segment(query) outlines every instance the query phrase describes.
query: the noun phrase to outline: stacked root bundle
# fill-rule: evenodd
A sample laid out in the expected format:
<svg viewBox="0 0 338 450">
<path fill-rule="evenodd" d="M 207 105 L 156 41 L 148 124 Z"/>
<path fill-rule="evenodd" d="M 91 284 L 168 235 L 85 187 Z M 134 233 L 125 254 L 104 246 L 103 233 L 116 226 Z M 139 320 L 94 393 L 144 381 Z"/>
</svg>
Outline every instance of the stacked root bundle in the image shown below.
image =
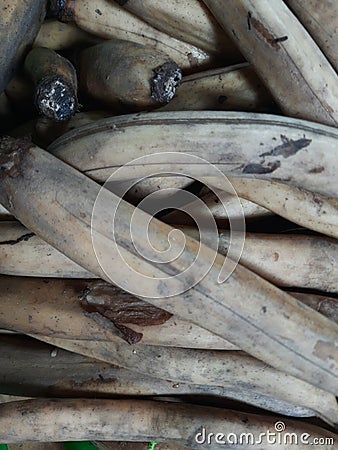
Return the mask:
<svg viewBox="0 0 338 450">
<path fill-rule="evenodd" d="M 336 448 L 338 377 L 338 187 L 336 169 L 338 158 L 338 84 L 335 43 L 336 30 L 331 1 L 233 0 L 176 1 L 54 0 L 5 4 L 0 26 L 4 50 L 0 62 L 0 395 L 0 443 L 11 449 L 69 448 L 75 440 L 97 449 L 176 449 L 271 448 L 271 435 L 278 448 Z"/>
</svg>

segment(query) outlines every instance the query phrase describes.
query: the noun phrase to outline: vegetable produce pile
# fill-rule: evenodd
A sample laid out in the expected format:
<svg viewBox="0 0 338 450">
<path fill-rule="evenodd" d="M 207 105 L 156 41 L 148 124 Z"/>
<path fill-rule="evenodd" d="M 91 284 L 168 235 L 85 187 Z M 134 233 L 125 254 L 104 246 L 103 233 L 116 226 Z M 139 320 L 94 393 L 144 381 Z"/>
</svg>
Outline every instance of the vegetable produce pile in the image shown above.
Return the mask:
<svg viewBox="0 0 338 450">
<path fill-rule="evenodd" d="M 0 0 L 0 122 L 0 444 L 11 450 L 82 448 L 146 450 L 246 448 L 336 448 L 338 420 L 338 122 L 338 0 L 68 0 Z"/>
</svg>

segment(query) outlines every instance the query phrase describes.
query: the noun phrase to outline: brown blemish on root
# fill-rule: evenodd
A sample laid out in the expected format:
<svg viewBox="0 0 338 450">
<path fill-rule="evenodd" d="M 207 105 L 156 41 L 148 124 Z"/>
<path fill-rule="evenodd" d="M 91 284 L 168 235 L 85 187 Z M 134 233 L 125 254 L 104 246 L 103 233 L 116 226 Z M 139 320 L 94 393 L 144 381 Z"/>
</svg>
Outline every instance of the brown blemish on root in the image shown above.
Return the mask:
<svg viewBox="0 0 338 450">
<path fill-rule="evenodd" d="M 172 314 L 162 309 L 156 307 L 151 304 L 145 302 L 119 290 L 115 287 L 101 283 L 84 291 L 81 300 L 88 304 L 95 306 L 97 305 L 101 306 L 106 310 L 110 312 L 110 316 L 116 323 L 123 324 L 134 324 L 142 326 L 160 325 L 164 323 L 172 317 Z M 119 295 L 115 295 L 118 290 Z"/>
<path fill-rule="evenodd" d="M 84 315 L 86 317 L 93 320 L 102 328 L 121 338 L 130 344 L 135 344 L 139 342 L 142 338 L 144 334 L 136 332 L 130 328 L 116 323 L 116 322 L 107 316 L 104 311 L 100 307 L 96 307 L 83 303 L 81 303 L 82 308 L 85 310 Z"/>
<path fill-rule="evenodd" d="M 80 299 L 82 308 L 86 311 L 84 315 L 94 320 L 102 326 L 113 332 L 130 344 L 136 344 L 142 339 L 143 334 L 135 331 L 125 324 L 132 323 L 145 326 L 148 325 L 158 325 L 163 323 L 171 317 L 172 315 L 166 311 L 162 310 L 133 297 L 127 294 L 123 299 L 117 298 L 114 294 L 117 289 L 111 286 L 102 285 L 97 287 L 85 289 Z"/>
<path fill-rule="evenodd" d="M 325 108 L 330 114 L 334 113 L 334 110 L 331 106 L 326 103 L 324 103 Z"/>
<path fill-rule="evenodd" d="M 278 252 L 274 252 L 274 256 L 273 254 L 274 258 L 274 260 L 276 263 L 279 259 L 279 253 Z"/>
<path fill-rule="evenodd" d="M 330 360 L 334 360 L 337 364 L 338 362 L 338 348 L 333 354 L 333 350 L 332 343 L 326 342 L 322 340 L 320 340 L 315 344 L 313 355 L 320 359 L 324 361 Z"/>
<path fill-rule="evenodd" d="M 286 137 L 285 135 L 281 135 L 282 144 L 277 146 L 272 150 L 259 155 L 260 157 L 271 156 L 283 156 L 285 159 L 295 154 L 300 150 L 309 146 L 312 141 L 311 139 L 302 138 L 295 141 Z"/>
<path fill-rule="evenodd" d="M 257 19 L 251 16 L 250 21 L 251 19 L 251 24 L 257 31 L 257 32 L 261 34 L 267 43 L 273 47 L 276 51 L 279 51 L 281 47 L 280 46 L 273 35 L 269 32 L 267 28 Z"/>
<path fill-rule="evenodd" d="M 324 203 L 323 200 L 315 196 L 317 195 L 313 194 L 313 200 L 315 204 L 320 206 L 320 208 L 323 204 Z"/>
<path fill-rule="evenodd" d="M 308 171 L 308 173 L 313 173 L 318 174 L 316 173 L 321 173 L 325 170 L 323 166 L 319 166 L 319 167 L 314 168 Z"/>
<path fill-rule="evenodd" d="M 33 146 L 32 142 L 29 139 L 23 138 L 18 139 L 10 137 L 5 136 L 5 137 L 0 138 L 0 178 L 7 176 L 14 178 L 18 177 L 21 173 L 21 163 L 25 153 Z"/>
<path fill-rule="evenodd" d="M 114 322 L 115 327 L 119 330 L 120 334 L 121 337 L 127 342 L 132 345 L 137 343 L 141 341 L 143 337 L 143 333 L 141 333 L 137 332 L 129 327 Z"/>
</svg>

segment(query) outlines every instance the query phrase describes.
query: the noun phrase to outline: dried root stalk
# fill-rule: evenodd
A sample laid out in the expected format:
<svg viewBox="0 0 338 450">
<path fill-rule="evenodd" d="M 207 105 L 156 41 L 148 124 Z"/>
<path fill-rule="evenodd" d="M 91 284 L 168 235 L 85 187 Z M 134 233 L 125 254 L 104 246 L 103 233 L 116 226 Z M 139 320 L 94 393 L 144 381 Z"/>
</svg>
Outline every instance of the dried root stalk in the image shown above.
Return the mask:
<svg viewBox="0 0 338 450">
<path fill-rule="evenodd" d="M 114 2 L 109 3 L 107 0 L 61 0 L 52 0 L 51 5 L 56 17 L 65 22 L 74 22 L 82 29 L 94 35 L 104 39 L 123 39 L 150 47 L 166 54 L 178 64 L 182 70 L 197 70 L 202 67 L 208 67 L 213 62 L 214 56 L 192 45 L 172 37 L 154 28 L 121 7 Z"/>
<path fill-rule="evenodd" d="M 185 241 L 185 247 L 180 256 L 166 265 L 156 264 L 152 258 L 154 249 L 144 248 L 145 254 L 150 256 L 151 260 L 139 255 L 135 248 L 130 247 L 130 235 L 124 224 L 130 222 L 132 215 L 141 221 L 149 219 L 149 215 L 125 202 L 111 192 L 103 191 L 110 206 L 119 204 L 119 220 L 112 231 L 110 221 L 107 209 L 100 213 L 100 227 L 91 228 L 91 220 L 94 204 L 100 191 L 100 186 L 50 154 L 26 142 L 4 139 L 1 143 L 1 154 L 0 201 L 8 208 L 29 228 L 86 269 L 106 280 L 110 279 L 99 264 L 92 244 L 92 231 L 105 251 L 101 256 L 105 257 L 107 249 L 111 249 L 112 240 L 118 245 L 120 254 L 109 251 L 109 262 L 114 268 L 114 281 L 127 290 L 134 284 L 139 290 L 140 281 L 132 270 L 133 276 L 126 276 L 127 266 L 121 265 L 118 259 L 121 253 L 132 267 L 143 268 L 145 274 L 142 297 L 150 297 L 150 302 L 199 325 L 227 339 L 250 354 L 275 367 L 334 393 L 337 389 L 337 368 L 335 362 L 337 326 L 333 323 L 243 267 L 239 265 L 224 285 L 216 282 L 224 259 L 209 248 L 188 237 Z M 158 250 L 163 251 L 171 227 L 153 219 L 148 228 L 149 240 L 155 242 Z M 198 266 L 192 266 L 192 276 L 198 279 L 199 283 L 186 292 L 186 282 L 177 275 L 195 259 L 198 252 L 202 255 Z M 171 289 L 182 294 L 163 299 L 164 286 L 160 283 L 149 284 L 149 274 L 157 278 L 162 278 L 171 274 Z M 141 229 L 135 229 L 134 238 L 141 249 L 146 243 Z M 209 274 L 201 280 L 200 276 L 202 267 Z"/>
<path fill-rule="evenodd" d="M 231 38 L 254 68 L 269 90 L 284 113 L 291 116 L 314 121 L 333 126 L 338 126 L 338 79 L 335 71 L 307 31 L 293 14 L 282 0 L 231 0 L 227 2 L 225 7 L 223 0 L 203 0 Z"/>
<path fill-rule="evenodd" d="M 157 107 L 170 102 L 181 82 L 182 74 L 178 65 L 164 53 L 149 47 L 130 41 L 114 39 L 85 49 L 80 55 L 80 86 L 84 92 L 111 109 L 117 109 L 126 108 L 131 111 Z"/>
<path fill-rule="evenodd" d="M 337 266 L 338 250 L 336 240 L 324 237 L 300 235 L 281 234 L 246 233 L 245 243 L 240 258 L 241 264 L 278 286 L 286 287 L 316 289 L 328 293 L 337 293 Z M 95 275 L 87 271 L 78 265 L 17 222 L 3 221 L 0 225 L 0 273 L 4 275 L 51 277 L 56 278 L 95 278 Z M 231 244 L 231 238 L 228 230 L 219 230 L 219 253 L 226 255 Z M 198 228 L 175 226 L 175 228 L 180 230 L 197 240 L 201 240 Z M 203 231 L 203 240 L 212 247 L 215 237 L 213 232 Z"/>
<path fill-rule="evenodd" d="M 217 57 L 222 59 L 229 64 L 234 61 L 243 59 L 242 57 L 230 38 L 227 37 L 222 29 L 203 2 L 196 0 L 186 0 L 182 2 L 178 0 L 168 0 L 164 2 L 160 0 L 144 0 L 141 2 L 137 0 L 126 0 L 128 1 L 115 0 L 116 3 L 137 16 L 155 28 L 177 39 L 191 44 Z"/>
<path fill-rule="evenodd" d="M 31 0 L 29 1 L 15 0 L 7 3 L 2 1 L 0 24 L 1 47 L 0 62 L 0 93 L 3 91 L 22 61 L 31 44 L 34 40 L 44 19 L 46 11 L 46 0 Z"/>
<path fill-rule="evenodd" d="M 91 34 L 90 34 L 79 28 L 74 24 L 69 23 L 69 24 L 50 19 L 45 21 L 42 25 L 36 38 L 33 45 L 35 47 L 45 47 L 57 51 L 72 48 L 79 48 L 97 44 L 101 41 L 101 39 Z"/>
<path fill-rule="evenodd" d="M 69 119 L 76 111 L 78 106 L 77 97 L 77 78 L 75 70 L 72 64 L 65 58 L 48 48 L 36 47 L 30 51 L 25 60 L 25 69 L 33 81 L 35 85 L 34 101 L 39 113 L 48 118 L 57 121 L 64 121 Z"/>
<path fill-rule="evenodd" d="M 315 289 L 325 292 L 338 293 L 337 283 L 338 275 L 338 244 L 337 240 L 323 237 L 286 234 L 282 235 L 258 233 L 246 233 L 244 246 L 240 261 L 243 265 L 278 286 Z M 219 251 L 222 255 L 227 253 L 231 243 L 230 232 L 221 230 L 219 236 Z M 199 239 L 199 232 L 197 228 L 184 227 L 183 231 L 195 239 Z M 210 241 L 212 242 L 213 236 L 210 232 Z"/>
<path fill-rule="evenodd" d="M 225 382 L 224 386 L 190 384 L 167 379 L 156 378 L 156 374 L 143 374 L 99 361 L 73 353 L 21 336 L 0 336 L 0 340 L 2 351 L 0 357 L 1 366 L 0 371 L 0 379 L 3 392 L 39 397 L 68 397 L 77 398 L 94 396 L 98 397 L 113 398 L 117 396 L 159 397 L 168 396 L 174 398 L 188 396 L 208 396 L 212 402 L 212 397 L 222 399 L 222 403 L 226 407 L 230 400 L 238 400 L 277 413 L 297 417 L 309 417 L 318 414 L 313 408 L 316 401 L 312 391 L 306 389 L 306 384 L 298 386 L 303 393 L 295 399 L 284 400 L 279 398 L 280 392 L 272 396 L 270 391 L 264 392 L 257 386 L 248 387 L 242 382 L 240 390 L 230 382 Z M 318 409 L 324 408 L 321 416 L 333 417 L 337 415 L 335 411 L 334 398 L 324 392 L 325 408 L 323 400 L 316 405 Z M 305 393 L 310 399 L 302 403 L 309 406 L 297 406 L 296 402 L 301 398 L 305 399 Z"/>
<path fill-rule="evenodd" d="M 90 399 L 62 400 L 57 399 L 49 400 L 36 399 L 22 402 L 12 402 L 0 406 L 0 440 L 4 442 L 13 443 L 25 441 L 46 441 L 99 440 L 127 440 L 144 442 L 153 440 L 171 442 L 185 445 L 192 449 L 200 449 L 200 444 L 196 439 L 197 433 L 201 433 L 202 429 L 213 430 L 229 430 L 238 435 L 249 432 L 258 436 L 268 430 L 273 430 L 277 418 L 224 410 L 215 408 L 196 406 L 192 410 L 191 405 L 145 401 L 127 400 L 94 400 Z M 327 430 L 308 424 L 287 419 L 285 422 L 287 431 L 299 436 L 303 433 L 307 433 L 313 438 L 329 438 L 331 443 L 321 448 L 334 449 L 334 443 L 335 435 Z M 271 444 L 266 444 L 266 435 L 260 448 L 267 450 Z M 208 448 L 213 449 L 219 448 L 220 444 L 211 443 Z M 301 444 L 297 447 L 301 450 L 309 448 L 305 444 Z M 203 439 L 202 435 L 198 435 L 199 439 Z"/>
<path fill-rule="evenodd" d="M 148 149 L 152 148 L 154 153 L 180 151 L 198 156 L 215 165 L 228 176 L 235 190 L 239 196 L 262 206 L 298 224 L 338 239 L 338 201 L 330 196 L 336 196 L 336 175 L 333 169 L 336 163 L 337 134 L 334 130 L 305 122 L 273 116 L 210 112 L 188 113 L 183 112 L 124 116 L 107 119 L 71 132 L 54 142 L 48 149 L 59 157 L 98 181 L 105 181 L 113 173 L 115 166 L 121 166 L 141 156 L 151 154 Z M 128 178 L 139 180 L 141 176 L 148 176 L 154 173 L 178 169 L 169 164 L 165 155 L 162 160 L 152 158 L 149 166 L 142 164 L 129 165 L 119 172 L 124 181 Z M 188 157 L 186 162 L 178 153 L 180 164 L 186 173 L 217 185 L 217 180 L 206 179 L 204 169 L 201 174 Z M 148 179 L 149 185 L 143 185 L 141 192 L 145 195 L 161 187 L 166 188 L 173 182 L 171 178 L 165 177 L 161 185 L 157 177 Z M 184 187 L 188 181 L 183 177 L 174 187 Z M 286 165 L 284 169 L 271 170 L 274 164 Z M 257 159 L 252 153 L 261 155 L 259 164 L 249 162 Z M 282 144 L 278 144 L 277 135 L 281 137 Z M 295 150 L 310 141 L 310 145 Z M 205 145 L 205 136 L 208 136 L 208 146 Z M 251 166 L 252 175 L 246 174 Z M 277 178 L 284 183 L 275 183 Z M 327 191 L 328 183 L 332 187 Z M 329 195 L 320 195 L 320 191 Z M 332 142 L 329 137 L 336 137 Z M 236 147 L 236 154 L 231 150 Z M 221 188 L 226 189 L 223 182 Z M 304 140 L 305 132 L 308 139 Z"/>
<path fill-rule="evenodd" d="M 338 70 L 338 58 L 337 37 L 338 29 L 337 24 L 338 6 L 336 0 L 286 0 L 286 3 L 296 15 L 326 56 L 337 72 Z"/>
<path fill-rule="evenodd" d="M 247 63 L 236 65 L 223 68 L 205 71 L 183 77 L 182 83 L 174 98 L 168 105 L 161 107 L 159 111 L 208 110 L 248 111 L 261 112 L 274 112 L 276 108 L 271 96 L 253 70 Z"/>
</svg>

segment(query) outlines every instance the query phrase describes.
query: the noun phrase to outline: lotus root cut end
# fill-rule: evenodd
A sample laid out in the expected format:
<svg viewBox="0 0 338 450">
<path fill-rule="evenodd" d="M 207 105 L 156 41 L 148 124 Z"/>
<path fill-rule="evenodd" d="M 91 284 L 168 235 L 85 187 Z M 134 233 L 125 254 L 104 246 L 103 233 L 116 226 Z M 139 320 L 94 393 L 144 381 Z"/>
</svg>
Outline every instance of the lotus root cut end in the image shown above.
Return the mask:
<svg viewBox="0 0 338 450">
<path fill-rule="evenodd" d="M 161 104 L 168 103 L 174 97 L 176 90 L 179 86 L 181 82 L 182 78 L 182 74 L 180 68 L 175 62 L 171 61 L 167 62 L 153 70 L 154 75 L 152 80 L 151 89 L 151 95 L 152 99 Z"/>
<path fill-rule="evenodd" d="M 75 0 L 50 0 L 50 13 L 59 20 L 66 23 L 75 21 L 74 20 L 74 14 Z"/>
<path fill-rule="evenodd" d="M 59 121 L 57 122 L 68 120 L 75 114 L 78 106 L 76 94 L 72 86 L 66 81 L 59 77 L 55 77 L 51 78 L 48 78 L 42 81 L 37 87 L 35 95 L 35 103 L 37 108 L 42 115 L 54 121 Z"/>
</svg>

